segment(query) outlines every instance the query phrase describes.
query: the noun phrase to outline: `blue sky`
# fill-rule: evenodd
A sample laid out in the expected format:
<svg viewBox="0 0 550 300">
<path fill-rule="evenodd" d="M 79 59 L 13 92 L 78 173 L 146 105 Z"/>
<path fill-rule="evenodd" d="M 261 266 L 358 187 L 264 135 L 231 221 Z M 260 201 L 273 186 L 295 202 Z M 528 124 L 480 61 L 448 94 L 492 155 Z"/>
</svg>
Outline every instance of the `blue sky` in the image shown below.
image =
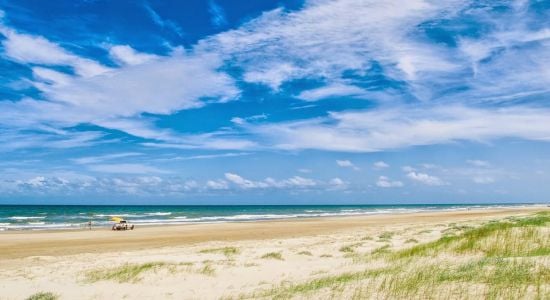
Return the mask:
<svg viewBox="0 0 550 300">
<path fill-rule="evenodd" d="M 406 203 L 548 202 L 550 175 L 550 1 L 374 1 L 368 0 L 314 1 L 198 1 L 0 1 L 0 203 L 209 204 Z"/>
</svg>

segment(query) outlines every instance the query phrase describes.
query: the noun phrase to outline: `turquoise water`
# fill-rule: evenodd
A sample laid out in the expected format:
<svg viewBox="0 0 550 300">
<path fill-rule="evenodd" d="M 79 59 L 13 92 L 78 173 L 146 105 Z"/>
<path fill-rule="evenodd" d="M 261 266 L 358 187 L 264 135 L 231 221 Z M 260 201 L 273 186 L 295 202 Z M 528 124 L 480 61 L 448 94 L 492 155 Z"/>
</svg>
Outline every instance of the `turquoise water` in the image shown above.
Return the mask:
<svg viewBox="0 0 550 300">
<path fill-rule="evenodd" d="M 258 221 L 263 220 L 320 217 L 364 215 L 415 212 L 439 210 L 464 210 L 474 208 L 489 208 L 520 205 L 507 204 L 479 205 L 446 205 L 295 205 L 287 205 L 283 206 L 273 205 L 260 206 L 256 205 L 206 206 L 106 206 L 50 205 L 45 206 L 31 205 L 0 205 L 0 231 L 15 230 L 70 229 L 83 228 L 87 222 L 92 221 L 93 226 L 97 227 L 102 226 L 106 227 L 112 224 L 110 218 L 114 216 L 122 217 L 137 226 L 144 225 L 179 224 L 200 223 Z"/>
</svg>

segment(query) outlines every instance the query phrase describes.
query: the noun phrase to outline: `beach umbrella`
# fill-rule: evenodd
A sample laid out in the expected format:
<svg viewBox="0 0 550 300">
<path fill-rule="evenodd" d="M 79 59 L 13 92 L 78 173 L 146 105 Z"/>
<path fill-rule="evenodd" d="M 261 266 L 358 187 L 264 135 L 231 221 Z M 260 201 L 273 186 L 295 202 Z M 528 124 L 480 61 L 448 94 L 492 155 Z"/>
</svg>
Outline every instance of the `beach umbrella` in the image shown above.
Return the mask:
<svg viewBox="0 0 550 300">
<path fill-rule="evenodd" d="M 122 218 L 118 217 L 112 217 L 111 220 L 117 222 L 119 222 L 123 220 Z"/>
</svg>

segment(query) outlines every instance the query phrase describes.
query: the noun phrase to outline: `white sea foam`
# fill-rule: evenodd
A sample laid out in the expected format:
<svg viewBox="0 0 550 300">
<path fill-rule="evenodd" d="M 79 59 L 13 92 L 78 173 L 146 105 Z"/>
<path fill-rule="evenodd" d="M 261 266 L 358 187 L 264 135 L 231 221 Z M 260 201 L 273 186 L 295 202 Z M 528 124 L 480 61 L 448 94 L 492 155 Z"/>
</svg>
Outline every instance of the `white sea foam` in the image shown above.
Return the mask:
<svg viewBox="0 0 550 300">
<path fill-rule="evenodd" d="M 13 217 L 9 217 L 9 219 L 16 220 L 26 220 L 39 219 L 43 219 L 47 217 L 45 216 L 11 216 Z"/>
<path fill-rule="evenodd" d="M 144 215 L 151 216 L 167 216 L 173 214 L 170 212 L 155 212 L 153 213 L 147 213 Z"/>
</svg>

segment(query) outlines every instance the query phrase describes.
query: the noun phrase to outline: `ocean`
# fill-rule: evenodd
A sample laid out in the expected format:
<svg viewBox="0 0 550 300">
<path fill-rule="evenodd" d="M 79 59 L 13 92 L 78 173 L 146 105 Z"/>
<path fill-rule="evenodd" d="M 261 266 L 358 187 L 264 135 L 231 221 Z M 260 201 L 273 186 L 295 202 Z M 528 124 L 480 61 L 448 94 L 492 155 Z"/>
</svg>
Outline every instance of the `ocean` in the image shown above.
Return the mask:
<svg viewBox="0 0 550 300">
<path fill-rule="evenodd" d="M 201 223 L 238 222 L 300 218 L 367 215 L 446 210 L 446 211 L 517 206 L 528 206 L 528 204 L 431 204 L 427 205 L 246 205 L 190 206 L 183 205 L 173 206 L 116 206 L 94 205 L 0 205 L 0 231 L 23 230 L 31 230 L 74 229 L 84 228 L 90 220 L 93 227 L 110 227 L 113 223 L 110 219 L 115 216 L 120 217 L 137 226 L 144 225 L 182 224 Z"/>
</svg>

